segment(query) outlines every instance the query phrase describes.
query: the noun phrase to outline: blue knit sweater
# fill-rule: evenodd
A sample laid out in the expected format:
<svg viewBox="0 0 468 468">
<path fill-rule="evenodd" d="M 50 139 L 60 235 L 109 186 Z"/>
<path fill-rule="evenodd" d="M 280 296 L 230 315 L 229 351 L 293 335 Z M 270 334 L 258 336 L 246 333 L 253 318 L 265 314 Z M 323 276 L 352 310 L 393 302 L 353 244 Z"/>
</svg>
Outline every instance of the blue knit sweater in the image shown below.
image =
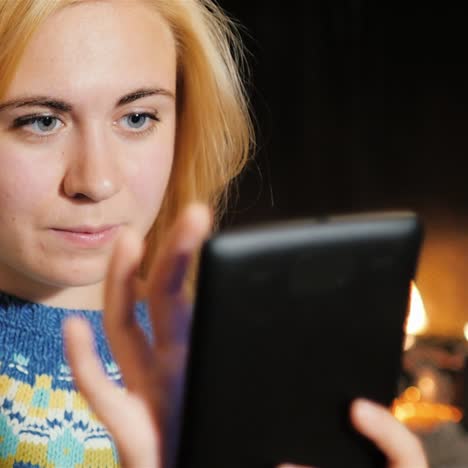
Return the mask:
<svg viewBox="0 0 468 468">
<path fill-rule="evenodd" d="M 64 318 L 73 315 L 84 317 L 90 322 L 95 333 L 97 349 L 109 378 L 122 385 L 121 376 L 104 337 L 101 312 L 57 308 L 26 301 L 0 292 L 0 466 L 18 467 L 109 467 L 118 466 L 117 452 L 109 434 L 91 411 L 81 395 L 75 388 L 69 367 L 65 359 L 61 329 Z M 145 303 L 136 304 L 136 316 L 143 329 L 148 332 L 150 328 Z"/>
</svg>

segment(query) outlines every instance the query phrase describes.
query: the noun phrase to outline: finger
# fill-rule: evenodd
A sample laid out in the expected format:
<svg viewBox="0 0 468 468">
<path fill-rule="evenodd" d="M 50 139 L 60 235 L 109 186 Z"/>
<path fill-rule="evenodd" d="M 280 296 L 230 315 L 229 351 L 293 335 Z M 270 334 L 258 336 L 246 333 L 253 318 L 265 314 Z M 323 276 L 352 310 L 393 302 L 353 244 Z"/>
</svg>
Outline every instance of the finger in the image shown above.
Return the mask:
<svg viewBox="0 0 468 468">
<path fill-rule="evenodd" d="M 122 394 L 121 390 L 112 382 L 108 378 L 94 350 L 94 343 L 92 332 L 89 325 L 85 320 L 74 317 L 66 320 L 63 326 L 63 331 L 66 355 L 78 388 L 99 418 L 106 426 L 110 428 L 116 425 L 119 414 L 118 408 L 121 402 Z"/>
<path fill-rule="evenodd" d="M 163 436 L 161 451 L 165 466 L 172 466 L 177 449 L 177 445 L 184 382 L 186 355 L 191 318 L 188 300 L 183 291 L 183 285 L 192 257 L 208 234 L 211 226 L 211 217 L 206 205 L 194 204 L 188 207 L 178 219 L 168 235 L 165 244 L 160 248 L 148 278 L 148 295 L 155 338 L 155 350 L 157 363 L 156 372 L 156 396 L 157 420 Z"/>
<path fill-rule="evenodd" d="M 69 318 L 64 322 L 63 331 L 66 354 L 78 388 L 96 415 L 112 435 L 118 450 L 122 466 L 149 466 L 160 467 L 158 454 L 159 436 L 152 417 L 144 401 L 132 398 L 116 385 L 108 379 L 94 350 L 92 332 L 87 322 L 78 318 Z M 136 439 L 134 433 L 136 426 L 140 432 Z"/>
<path fill-rule="evenodd" d="M 140 392 L 146 392 L 148 388 L 154 386 L 147 382 L 154 373 L 152 369 L 152 351 L 135 317 L 134 311 L 135 297 L 135 280 L 142 255 L 142 242 L 132 230 L 127 230 L 118 238 L 109 266 L 105 289 L 105 302 L 104 325 L 112 353 L 118 364 L 126 386 L 131 391 Z"/>
<path fill-rule="evenodd" d="M 363 399 L 359 399 L 354 401 L 351 407 L 351 420 L 356 429 L 375 443 L 388 458 L 389 468 L 427 468 L 427 463 L 421 444 L 415 435 L 410 432 L 407 428 L 397 421 L 387 409 L 375 403 Z"/>
<path fill-rule="evenodd" d="M 186 314 L 187 310 L 182 288 L 187 271 L 194 254 L 198 251 L 204 239 L 208 236 L 211 225 L 211 213 L 205 205 L 193 203 L 187 208 L 178 219 L 166 238 L 166 244 L 159 250 L 159 254 L 154 263 L 148 277 L 149 291 L 149 298 L 155 331 L 157 347 L 161 348 L 185 341 L 186 335 L 186 322 L 180 314 Z M 174 314 L 172 310 L 173 304 L 177 306 Z"/>
<path fill-rule="evenodd" d="M 184 281 L 190 261 L 208 235 L 211 224 L 211 217 L 209 211 L 205 205 L 197 204 L 191 204 L 182 214 L 176 222 L 167 238 L 167 242 L 156 261 L 149 277 L 150 292 L 149 297 L 151 313 L 155 336 L 155 349 L 158 363 L 157 368 L 158 408 L 159 422 L 164 426 L 171 421 L 177 420 L 183 383 L 191 317 L 191 309 L 185 296 L 183 288 Z"/>
</svg>

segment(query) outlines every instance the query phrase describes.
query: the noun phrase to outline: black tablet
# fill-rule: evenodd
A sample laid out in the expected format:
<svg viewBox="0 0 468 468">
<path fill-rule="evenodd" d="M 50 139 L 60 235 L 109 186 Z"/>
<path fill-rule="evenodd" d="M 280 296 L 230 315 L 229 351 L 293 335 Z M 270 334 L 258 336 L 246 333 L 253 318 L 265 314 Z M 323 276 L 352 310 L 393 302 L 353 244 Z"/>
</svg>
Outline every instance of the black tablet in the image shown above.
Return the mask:
<svg viewBox="0 0 468 468">
<path fill-rule="evenodd" d="M 385 466 L 383 455 L 370 443 L 352 429 L 349 420 L 349 403 L 356 397 L 366 397 L 388 406 L 395 396 L 401 363 L 401 353 L 411 280 L 414 276 L 423 231 L 417 216 L 409 212 L 354 215 L 293 222 L 221 233 L 208 240 L 202 251 L 187 372 L 182 427 L 176 468 L 271 468 L 283 462 L 326 468 Z"/>
</svg>

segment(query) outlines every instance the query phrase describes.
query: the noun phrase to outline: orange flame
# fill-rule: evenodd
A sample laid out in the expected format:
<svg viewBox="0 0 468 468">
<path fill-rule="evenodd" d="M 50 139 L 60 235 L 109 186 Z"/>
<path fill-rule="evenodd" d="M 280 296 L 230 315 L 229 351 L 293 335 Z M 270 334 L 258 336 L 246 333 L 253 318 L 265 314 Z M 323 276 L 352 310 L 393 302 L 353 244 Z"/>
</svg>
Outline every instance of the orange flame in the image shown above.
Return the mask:
<svg viewBox="0 0 468 468">
<path fill-rule="evenodd" d="M 417 287 L 413 281 L 412 283 L 410 297 L 410 309 L 408 318 L 406 324 L 406 333 L 409 335 L 418 335 L 424 333 L 427 327 L 427 322 L 428 322 L 424 304 L 420 293 Z"/>
</svg>

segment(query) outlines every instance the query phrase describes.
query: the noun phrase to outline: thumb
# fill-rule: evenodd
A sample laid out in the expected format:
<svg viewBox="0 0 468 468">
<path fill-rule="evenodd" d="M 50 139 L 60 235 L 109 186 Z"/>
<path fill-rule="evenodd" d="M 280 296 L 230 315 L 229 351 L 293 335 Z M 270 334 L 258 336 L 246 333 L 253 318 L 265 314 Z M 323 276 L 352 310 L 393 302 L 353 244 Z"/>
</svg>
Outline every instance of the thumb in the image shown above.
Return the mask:
<svg viewBox="0 0 468 468">
<path fill-rule="evenodd" d="M 351 406 L 351 420 L 355 428 L 361 433 L 372 441 L 386 456 L 388 460 L 388 468 L 427 468 L 427 464 L 423 450 L 418 438 L 397 420 L 393 416 L 387 409 L 380 405 L 363 399 L 356 399 Z"/>
</svg>

